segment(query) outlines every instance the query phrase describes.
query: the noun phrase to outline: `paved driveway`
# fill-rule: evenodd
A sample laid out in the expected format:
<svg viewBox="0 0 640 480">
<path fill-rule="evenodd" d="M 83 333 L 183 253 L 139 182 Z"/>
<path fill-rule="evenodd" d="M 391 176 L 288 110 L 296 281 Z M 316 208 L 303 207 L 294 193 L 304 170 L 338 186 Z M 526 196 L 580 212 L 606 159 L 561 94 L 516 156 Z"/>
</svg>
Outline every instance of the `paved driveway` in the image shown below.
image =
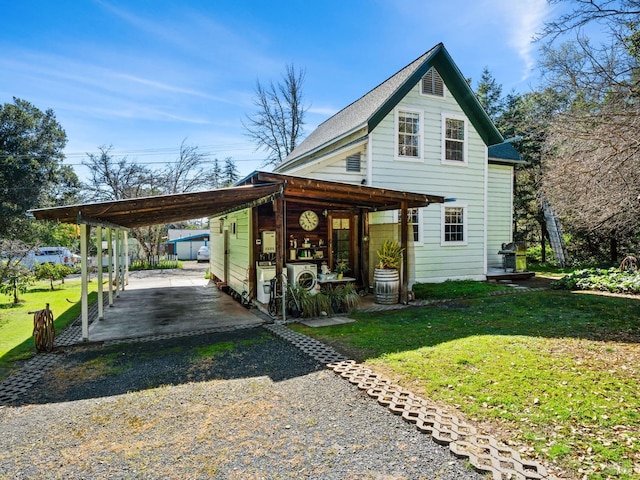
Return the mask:
<svg viewBox="0 0 640 480">
<path fill-rule="evenodd" d="M 124 292 L 120 292 L 112 307 L 105 307 L 105 320 L 91 323 L 89 331 L 89 341 L 102 341 L 160 335 L 182 332 L 227 328 L 233 326 L 249 326 L 263 324 L 264 320 L 242 306 L 228 295 L 212 286 L 204 277 L 208 263 L 184 262 L 184 269 L 129 272 L 129 282 Z"/>
</svg>

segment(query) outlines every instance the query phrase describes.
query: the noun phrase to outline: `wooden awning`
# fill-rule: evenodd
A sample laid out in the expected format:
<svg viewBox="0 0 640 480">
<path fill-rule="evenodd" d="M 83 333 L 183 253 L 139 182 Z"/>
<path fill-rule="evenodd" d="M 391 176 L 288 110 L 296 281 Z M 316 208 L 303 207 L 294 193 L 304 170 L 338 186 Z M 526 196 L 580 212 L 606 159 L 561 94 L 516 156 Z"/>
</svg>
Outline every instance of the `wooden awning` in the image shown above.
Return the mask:
<svg viewBox="0 0 640 480">
<path fill-rule="evenodd" d="M 327 208 L 362 208 L 374 211 L 395 210 L 401 208 L 402 203 L 406 202 L 407 208 L 413 208 L 424 207 L 432 203 L 444 203 L 444 197 L 433 195 L 408 192 L 370 186 L 349 184 L 266 172 L 254 172 L 241 183 L 257 185 L 264 183 L 280 182 L 283 186 L 284 197 L 288 201 L 296 201 L 308 204 L 317 204 Z"/>
<path fill-rule="evenodd" d="M 282 194 L 282 184 L 270 184 L 241 186 L 198 192 L 137 198 L 30 210 L 36 219 L 58 221 L 64 223 L 85 223 L 98 225 L 131 228 L 175 222 L 206 217 L 244 208 L 270 199 Z"/>
<path fill-rule="evenodd" d="M 328 209 L 351 208 L 363 208 L 375 211 L 399 209 L 404 202 L 408 208 L 422 207 L 432 203 L 443 203 L 444 197 L 392 190 L 388 189 L 290 176 L 264 172 L 255 172 L 242 180 L 238 186 L 200 192 L 146 197 L 30 210 L 36 219 L 57 221 L 70 224 L 82 223 L 96 225 L 131 228 L 214 216 L 260 204 L 281 196 L 288 200 L 320 205 Z"/>
</svg>

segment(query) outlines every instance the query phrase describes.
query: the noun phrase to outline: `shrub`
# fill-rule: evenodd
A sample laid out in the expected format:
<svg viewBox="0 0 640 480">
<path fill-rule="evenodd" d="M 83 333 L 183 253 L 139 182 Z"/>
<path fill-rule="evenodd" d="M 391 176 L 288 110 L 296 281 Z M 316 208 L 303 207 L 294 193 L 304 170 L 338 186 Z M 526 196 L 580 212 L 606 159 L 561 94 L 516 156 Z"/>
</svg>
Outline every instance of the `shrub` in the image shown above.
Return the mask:
<svg viewBox="0 0 640 480">
<path fill-rule="evenodd" d="M 73 268 L 60 264 L 44 263 L 36 266 L 35 271 L 35 277 L 39 280 L 49 280 L 50 284 L 51 290 L 54 290 L 54 286 L 53 282 L 57 280 L 62 280 L 64 283 L 64 278 L 73 273 Z"/>
<path fill-rule="evenodd" d="M 636 272 L 635 273 L 622 271 L 616 268 L 604 269 L 594 268 L 579 270 L 556 281 L 552 282 L 551 286 L 556 289 L 577 290 L 592 290 L 605 291 L 613 293 L 629 293 L 636 294 L 640 293 L 640 274 Z"/>
</svg>

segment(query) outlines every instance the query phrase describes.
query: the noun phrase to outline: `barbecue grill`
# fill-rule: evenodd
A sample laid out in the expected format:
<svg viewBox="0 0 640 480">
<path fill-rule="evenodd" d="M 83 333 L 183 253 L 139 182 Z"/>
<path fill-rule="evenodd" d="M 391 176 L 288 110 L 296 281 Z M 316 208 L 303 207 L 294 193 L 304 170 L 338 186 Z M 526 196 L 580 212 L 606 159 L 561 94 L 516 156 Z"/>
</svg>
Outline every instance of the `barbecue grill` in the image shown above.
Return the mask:
<svg viewBox="0 0 640 480">
<path fill-rule="evenodd" d="M 513 272 L 526 271 L 526 247 L 524 242 L 512 242 L 510 243 L 503 243 L 498 253 L 503 256 L 503 267 L 505 271 L 511 270 Z"/>
</svg>

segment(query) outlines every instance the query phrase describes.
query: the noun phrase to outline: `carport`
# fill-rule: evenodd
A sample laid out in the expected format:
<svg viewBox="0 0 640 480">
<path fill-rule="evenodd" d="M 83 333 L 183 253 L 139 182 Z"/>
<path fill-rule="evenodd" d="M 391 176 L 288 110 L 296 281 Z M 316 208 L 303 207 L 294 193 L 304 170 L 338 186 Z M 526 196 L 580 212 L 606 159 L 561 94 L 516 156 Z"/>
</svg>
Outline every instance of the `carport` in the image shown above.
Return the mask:
<svg viewBox="0 0 640 480">
<path fill-rule="evenodd" d="M 184 263 L 183 269 L 137 271 L 131 273 L 126 292 L 121 292 L 117 302 L 107 310 L 108 319 L 104 321 L 93 321 L 89 327 L 89 335 L 92 341 L 104 341 L 154 336 L 170 337 L 190 332 L 208 332 L 255 326 L 265 323 L 263 318 L 244 307 L 229 295 L 211 286 L 205 276 L 206 265 L 191 261 Z"/>
<path fill-rule="evenodd" d="M 35 209 L 31 211 L 37 220 L 48 220 L 79 225 L 82 263 L 82 336 L 85 341 L 89 341 L 88 266 L 88 248 L 91 229 L 95 228 L 97 237 L 101 239 L 105 228 L 109 251 L 107 259 L 109 305 L 113 306 L 113 297 L 125 288 L 128 276 L 126 242 L 129 229 L 133 228 L 222 215 L 247 208 L 254 208 L 268 203 L 273 205 L 275 216 L 277 273 L 282 271 L 286 254 L 285 239 L 288 209 L 302 202 L 326 209 L 347 209 L 360 212 L 361 226 L 360 244 L 363 257 L 368 253 L 368 226 L 366 213 L 372 211 L 399 210 L 400 237 L 400 247 L 407 248 L 407 212 L 409 208 L 425 207 L 432 203 L 444 202 L 444 197 L 385 189 L 363 185 L 357 185 L 262 172 L 254 172 L 235 186 L 216 190 L 91 203 L 51 208 Z M 102 256 L 98 254 L 98 319 L 104 319 L 103 274 Z M 403 303 L 407 300 L 407 274 L 402 277 L 401 296 Z M 403 259 L 402 272 L 408 272 L 407 255 Z M 111 253 L 112 238 L 115 238 L 115 263 Z M 363 261 L 362 270 L 368 269 L 368 265 Z"/>
<path fill-rule="evenodd" d="M 101 239 L 105 228 L 109 252 L 107 256 L 108 293 L 108 305 L 112 307 L 127 283 L 128 272 L 126 244 L 129 229 L 139 227 L 206 217 L 269 201 L 282 192 L 282 185 L 278 183 L 240 186 L 201 192 L 167 195 L 101 202 L 31 210 L 36 220 L 47 220 L 80 225 L 81 271 L 81 302 L 82 336 L 84 341 L 90 340 L 89 336 L 88 267 L 88 246 L 92 228 L 95 228 L 96 237 Z M 98 319 L 105 319 L 104 305 L 105 301 L 103 287 L 103 262 L 102 255 L 97 255 L 98 283 Z M 115 243 L 115 256 L 111 248 Z"/>
</svg>

